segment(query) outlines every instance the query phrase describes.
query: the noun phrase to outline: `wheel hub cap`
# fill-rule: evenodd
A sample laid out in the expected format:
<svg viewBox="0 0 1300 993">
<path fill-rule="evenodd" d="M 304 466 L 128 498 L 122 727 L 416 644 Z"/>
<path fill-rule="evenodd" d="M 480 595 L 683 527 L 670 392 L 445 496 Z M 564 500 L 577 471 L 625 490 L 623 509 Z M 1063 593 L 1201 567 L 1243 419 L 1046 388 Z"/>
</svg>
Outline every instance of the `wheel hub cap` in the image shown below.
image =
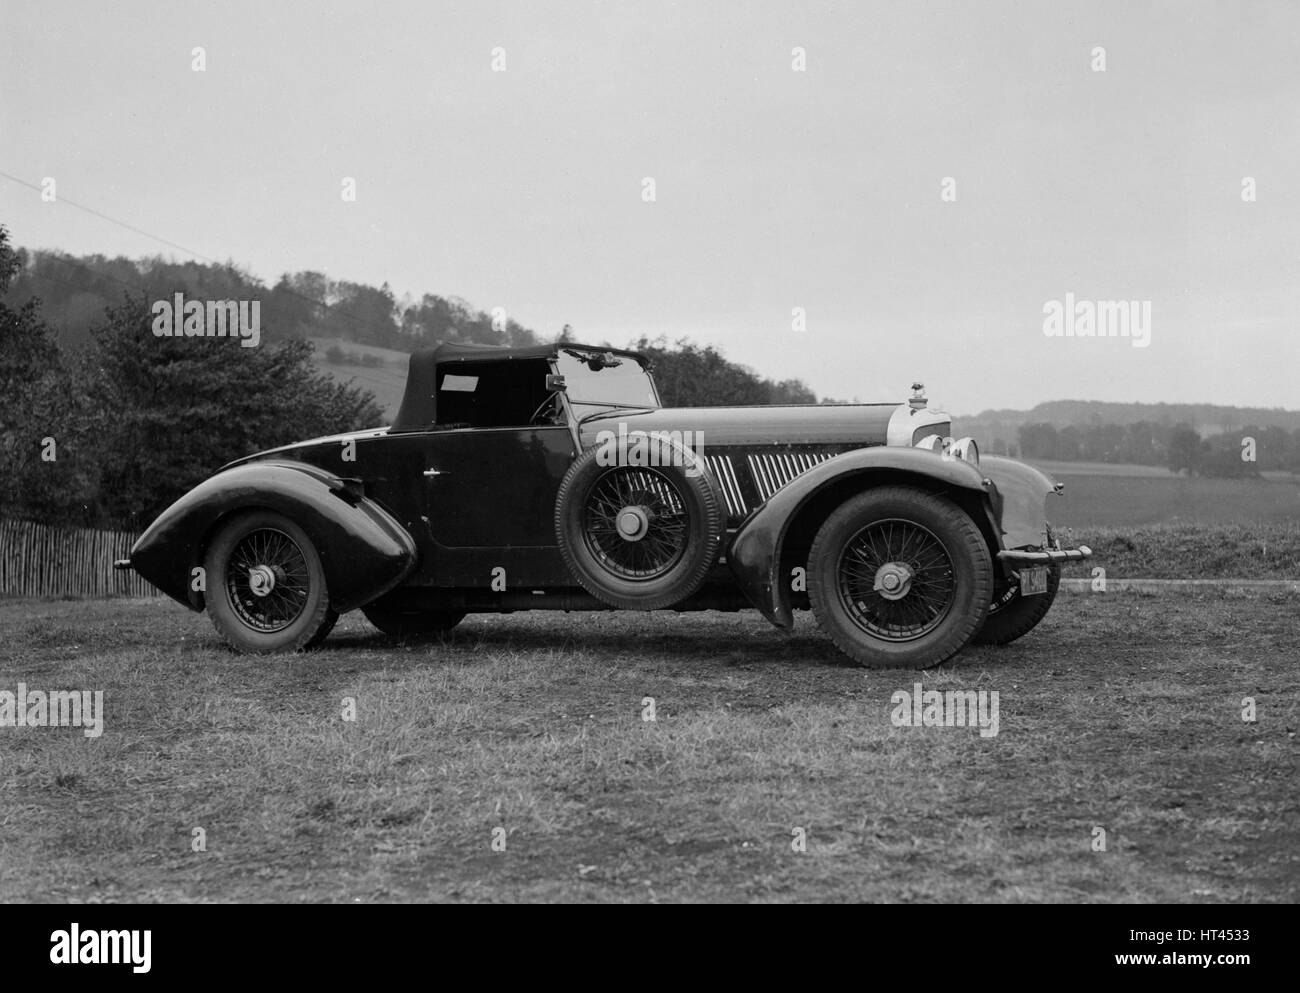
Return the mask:
<svg viewBox="0 0 1300 993">
<path fill-rule="evenodd" d="M 632 506 L 620 510 L 617 517 L 617 525 L 619 536 L 627 541 L 638 541 L 645 536 L 649 527 L 649 517 L 644 507 Z"/>
<path fill-rule="evenodd" d="M 249 584 L 250 590 L 255 596 L 266 597 L 274 590 L 277 579 L 275 568 L 265 565 L 258 565 L 249 570 Z"/>
<path fill-rule="evenodd" d="M 879 567 L 874 578 L 873 589 L 886 599 L 893 601 L 899 600 L 906 596 L 910 589 L 912 574 L 911 570 L 907 564 L 899 562 L 888 562 Z"/>
</svg>

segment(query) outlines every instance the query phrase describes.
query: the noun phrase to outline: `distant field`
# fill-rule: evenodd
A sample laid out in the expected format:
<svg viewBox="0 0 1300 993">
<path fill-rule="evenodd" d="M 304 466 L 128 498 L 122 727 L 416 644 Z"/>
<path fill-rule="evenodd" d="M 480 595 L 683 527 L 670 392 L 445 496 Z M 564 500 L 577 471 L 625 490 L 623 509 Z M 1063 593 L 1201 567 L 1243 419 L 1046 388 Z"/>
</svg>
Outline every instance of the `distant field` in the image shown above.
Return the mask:
<svg viewBox="0 0 1300 993">
<path fill-rule="evenodd" d="M 400 405 L 406 380 L 409 357 L 407 353 L 364 345 L 355 342 L 330 339 L 311 338 L 312 343 L 316 346 L 316 363 L 319 369 L 342 381 L 353 379 L 356 385 L 369 390 L 374 393 L 380 406 L 385 409 L 385 423 L 391 422 Z M 376 368 L 349 364 L 335 365 L 325 361 L 324 352 L 332 345 L 338 345 L 343 351 L 376 356 L 383 360 L 386 365 Z"/>
<path fill-rule="evenodd" d="M 1174 474 L 1165 467 L 1133 464 L 1122 464 L 1095 462 L 1068 462 L 1032 459 L 1027 461 L 1053 475 L 1090 475 L 1173 478 Z"/>
<path fill-rule="evenodd" d="M 1049 500 L 1049 517 L 1054 523 L 1076 527 L 1145 525 L 1173 521 L 1215 524 L 1281 522 L 1300 522 L 1300 486 L 1293 480 L 1234 480 L 1166 475 L 1162 477 L 1110 474 L 1069 474 L 1048 469 L 1065 483 L 1064 498 Z"/>
<path fill-rule="evenodd" d="M 1032 459 L 1027 461 L 1055 476 L 1097 475 L 1171 479 L 1178 477 L 1166 467 L 1134 464 L 1123 464 L 1079 461 L 1071 462 Z M 1300 483 L 1300 476 L 1292 472 L 1280 470 L 1261 471 L 1260 475 L 1267 480 L 1292 483 Z"/>
</svg>

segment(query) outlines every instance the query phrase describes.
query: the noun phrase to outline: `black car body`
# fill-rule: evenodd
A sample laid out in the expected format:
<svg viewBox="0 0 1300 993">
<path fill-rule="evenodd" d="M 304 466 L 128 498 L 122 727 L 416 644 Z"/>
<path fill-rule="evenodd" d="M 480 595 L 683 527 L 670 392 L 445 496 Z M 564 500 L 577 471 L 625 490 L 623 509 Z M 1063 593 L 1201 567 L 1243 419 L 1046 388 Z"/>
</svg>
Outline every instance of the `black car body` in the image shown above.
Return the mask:
<svg viewBox="0 0 1300 993">
<path fill-rule="evenodd" d="M 756 609 L 778 627 L 791 628 L 795 611 L 811 607 L 838 646 L 862 664 L 916 666 L 940 663 L 972 640 L 1005 643 L 1041 620 L 1056 592 L 1060 561 L 1088 556 L 1087 548 L 1061 549 L 1046 520 L 1045 499 L 1061 488 L 1040 471 L 1011 459 L 981 456 L 971 439 L 952 440 L 950 420 L 916 393 L 907 403 L 664 409 L 645 357 L 604 347 L 559 343 L 521 348 L 446 345 L 412 354 L 403 402 L 391 427 L 308 441 L 247 457 L 225 467 L 168 508 L 139 539 L 127 564 L 174 599 L 196 610 L 208 609 L 219 631 L 239 650 L 269 651 L 307 647 L 323 639 L 339 614 L 357 608 L 390 635 L 444 632 L 467 613 L 543 609 Z"/>
</svg>

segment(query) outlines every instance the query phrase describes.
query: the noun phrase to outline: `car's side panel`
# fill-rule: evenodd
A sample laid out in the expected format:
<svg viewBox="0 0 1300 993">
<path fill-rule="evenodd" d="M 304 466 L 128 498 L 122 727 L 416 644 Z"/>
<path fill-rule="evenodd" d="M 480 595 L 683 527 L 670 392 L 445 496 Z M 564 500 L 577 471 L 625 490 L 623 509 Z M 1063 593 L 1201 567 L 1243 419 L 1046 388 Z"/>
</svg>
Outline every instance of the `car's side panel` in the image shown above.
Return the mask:
<svg viewBox="0 0 1300 993">
<path fill-rule="evenodd" d="M 360 606 L 397 586 L 416 566 L 418 554 L 414 540 L 391 515 L 342 478 L 303 462 L 274 460 L 248 463 L 221 472 L 200 484 L 165 510 L 133 546 L 130 559 L 133 568 L 166 594 L 194 609 L 203 609 L 203 594 L 193 589 L 193 569 L 200 565 L 209 540 L 222 520 L 236 512 L 258 508 L 274 510 L 289 516 L 309 534 L 322 560 L 332 608 L 340 613 Z M 205 577 L 207 582 L 219 582 L 218 577 Z"/>
<path fill-rule="evenodd" d="M 981 473 L 965 461 L 943 458 L 925 449 L 878 446 L 845 453 L 815 466 L 782 488 L 740 527 L 726 552 L 726 560 L 737 582 L 752 603 L 771 622 L 782 629 L 794 626 L 790 585 L 781 573 L 782 547 L 791 524 L 803 508 L 828 488 L 859 477 L 862 488 L 876 481 L 913 479 L 931 486 L 956 487 L 984 499 L 987 491 Z"/>
</svg>

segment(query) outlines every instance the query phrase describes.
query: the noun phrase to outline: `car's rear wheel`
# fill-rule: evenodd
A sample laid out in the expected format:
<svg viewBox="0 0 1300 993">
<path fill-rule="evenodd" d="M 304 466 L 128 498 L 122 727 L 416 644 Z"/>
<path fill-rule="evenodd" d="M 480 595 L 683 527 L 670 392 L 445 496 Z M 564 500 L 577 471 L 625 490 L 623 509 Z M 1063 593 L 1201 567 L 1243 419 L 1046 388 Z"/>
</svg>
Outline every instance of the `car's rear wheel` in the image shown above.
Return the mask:
<svg viewBox="0 0 1300 993">
<path fill-rule="evenodd" d="M 1060 566 L 1052 563 L 1048 568 L 1046 593 L 1026 597 L 1020 595 L 1018 576 L 998 599 L 991 604 L 989 613 L 981 629 L 973 638 L 974 643 L 984 645 L 1005 645 L 1025 635 L 1037 625 L 1049 611 L 1058 592 L 1060 581 Z"/>
<path fill-rule="evenodd" d="M 467 615 L 461 611 L 439 610 L 418 611 L 398 610 L 370 604 L 361 608 L 368 621 L 386 635 L 401 638 L 424 638 L 437 637 L 453 629 Z"/>
<path fill-rule="evenodd" d="M 558 490 L 555 515 L 557 541 L 570 572 L 584 589 L 607 604 L 625 609 L 654 610 L 674 605 L 697 591 L 718 557 L 725 520 L 722 500 L 701 459 L 685 447 L 670 440 L 650 436 L 638 464 L 621 464 L 620 455 L 594 446 L 571 465 Z"/>
<path fill-rule="evenodd" d="M 992 595 L 993 571 L 988 546 L 975 524 L 961 508 L 944 497 L 914 488 L 891 486 L 865 492 L 845 502 L 827 518 L 817 534 L 809 553 L 808 593 L 819 624 L 841 651 L 862 666 L 919 668 L 939 664 L 959 652 L 983 624 Z"/>
<path fill-rule="evenodd" d="M 317 644 L 328 634 L 338 617 L 330 608 L 324 572 L 319 555 L 306 531 L 286 516 L 272 511 L 253 511 L 238 515 L 222 526 L 209 545 L 204 562 L 207 580 L 206 607 L 217 632 L 233 647 L 243 652 L 260 653 L 300 650 Z"/>
</svg>

